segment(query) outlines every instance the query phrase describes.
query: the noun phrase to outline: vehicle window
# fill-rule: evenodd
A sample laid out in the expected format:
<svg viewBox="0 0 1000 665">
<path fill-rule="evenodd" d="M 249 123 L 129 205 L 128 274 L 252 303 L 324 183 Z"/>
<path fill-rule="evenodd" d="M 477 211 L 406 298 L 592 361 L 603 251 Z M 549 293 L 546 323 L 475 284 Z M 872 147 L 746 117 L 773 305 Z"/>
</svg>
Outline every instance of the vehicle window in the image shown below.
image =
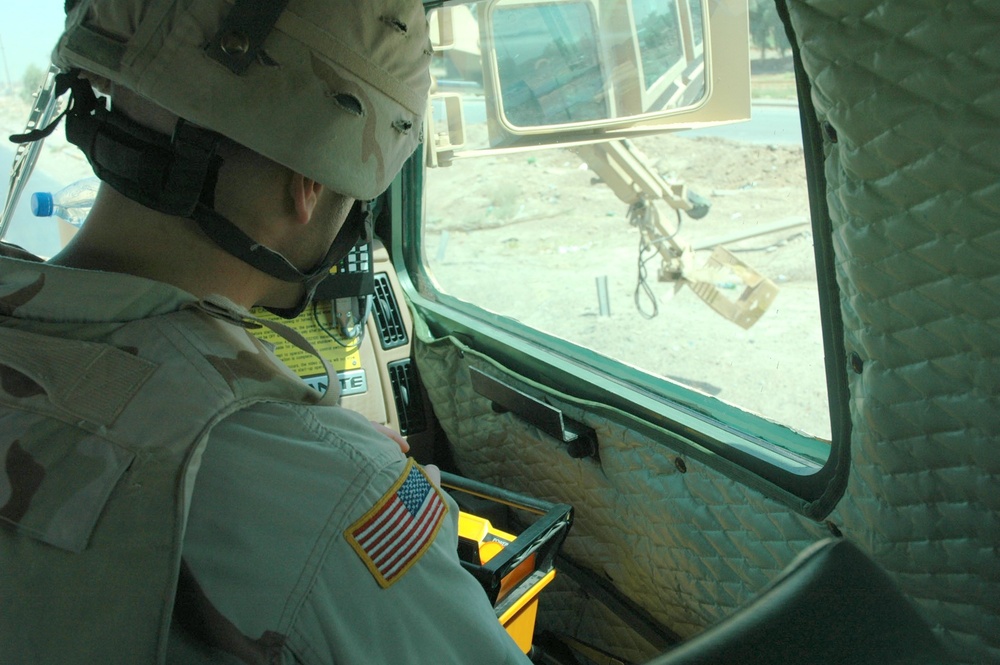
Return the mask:
<svg viewBox="0 0 1000 665">
<path fill-rule="evenodd" d="M 82 180 L 94 177 L 93 171 L 82 152 L 66 140 L 64 129 L 60 126 L 42 142 L 24 145 L 20 150 L 25 151 L 31 148 L 37 151 L 36 161 L 24 185 L 10 219 L 3 240 L 20 246 L 44 258 L 49 258 L 56 254 L 76 232 L 77 228 L 55 214 L 41 217 L 32 214 L 32 196 L 36 193 L 56 194 L 64 188 Z M 47 66 L 43 69 L 40 58 L 27 64 L 20 79 L 5 91 L 0 92 L 0 129 L 4 140 L 0 146 L 0 164 L 13 165 L 19 146 L 5 140 L 8 136 L 25 132 L 34 106 L 39 87 L 46 79 Z M 50 120 L 62 112 L 68 100 L 65 96 L 50 113 Z M 61 21 L 56 21 L 47 28 L 57 36 Z M 9 181 L 4 181 L 4 202 L 10 194 Z"/>
<path fill-rule="evenodd" d="M 519 102 L 506 104 L 506 118 L 512 125 L 522 127 L 553 124 L 566 121 L 596 120 L 608 116 L 601 95 L 600 59 L 595 49 L 594 16 L 587 2 L 565 5 L 530 5 L 507 8 L 495 13 L 494 23 L 498 39 L 497 67 L 500 87 L 504 92 L 504 97 Z M 548 39 L 548 26 L 553 28 L 555 39 Z M 526 30 L 525 26 L 541 28 L 541 30 Z"/>
<path fill-rule="evenodd" d="M 707 397 L 814 438 L 822 460 L 831 434 L 814 251 L 791 52 L 772 3 L 751 3 L 752 119 L 744 123 L 651 136 L 590 147 L 561 148 L 456 158 L 450 165 L 426 170 L 422 260 L 436 290 L 598 353 L 625 368 L 642 370 L 673 396 L 679 388 L 700 400 Z M 633 2 L 637 31 L 686 19 L 701 42 L 700 3 L 657 3 Z M 616 194 L 615 167 L 609 162 L 637 164 L 643 180 L 667 186 L 664 195 L 630 207 Z M 651 85 L 665 62 L 676 60 L 680 42 L 659 38 L 642 61 L 646 85 Z M 456 51 L 438 53 L 435 76 L 458 90 Z"/>
</svg>

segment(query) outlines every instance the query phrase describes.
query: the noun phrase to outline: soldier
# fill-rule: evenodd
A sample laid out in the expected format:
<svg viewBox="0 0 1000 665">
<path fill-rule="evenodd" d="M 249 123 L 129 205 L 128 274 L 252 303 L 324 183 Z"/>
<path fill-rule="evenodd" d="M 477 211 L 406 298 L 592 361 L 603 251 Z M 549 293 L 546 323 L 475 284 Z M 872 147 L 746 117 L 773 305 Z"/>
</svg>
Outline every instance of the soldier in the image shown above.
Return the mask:
<svg viewBox="0 0 1000 665">
<path fill-rule="evenodd" d="M 457 559 L 457 505 L 391 440 L 362 418 L 308 388 L 249 333 L 251 306 L 263 305 L 290 317 L 302 310 L 316 284 L 354 243 L 368 222 L 365 204 L 385 189 L 418 143 L 429 84 L 429 45 L 423 8 L 417 0 L 255 2 L 251 0 L 69 0 L 66 30 L 54 52 L 62 88 L 73 91 L 66 135 L 86 153 L 103 184 L 89 218 L 67 249 L 46 264 L 9 250 L 0 261 L 0 452 L 6 463 L 0 478 L 0 617 L 0 651 L 10 663 L 201 663 L 515 663 L 528 661 L 501 627 L 484 593 Z M 92 93 L 92 85 L 111 95 L 110 107 Z"/>
</svg>

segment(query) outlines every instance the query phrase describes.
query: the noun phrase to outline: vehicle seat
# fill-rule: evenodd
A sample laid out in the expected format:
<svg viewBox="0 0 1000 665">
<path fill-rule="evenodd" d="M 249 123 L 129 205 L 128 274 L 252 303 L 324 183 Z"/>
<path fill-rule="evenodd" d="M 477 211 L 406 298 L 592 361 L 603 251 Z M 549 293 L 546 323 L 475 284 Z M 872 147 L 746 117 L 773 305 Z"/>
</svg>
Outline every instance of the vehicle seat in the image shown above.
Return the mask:
<svg viewBox="0 0 1000 665">
<path fill-rule="evenodd" d="M 801 553 L 778 578 L 771 582 L 757 598 L 734 614 L 668 652 L 653 659 L 646 665 L 700 665 L 704 664 L 777 665 L 884 665 L 894 663 L 951 663 L 935 636 L 886 573 L 849 541 L 829 539 L 817 543 Z"/>
</svg>

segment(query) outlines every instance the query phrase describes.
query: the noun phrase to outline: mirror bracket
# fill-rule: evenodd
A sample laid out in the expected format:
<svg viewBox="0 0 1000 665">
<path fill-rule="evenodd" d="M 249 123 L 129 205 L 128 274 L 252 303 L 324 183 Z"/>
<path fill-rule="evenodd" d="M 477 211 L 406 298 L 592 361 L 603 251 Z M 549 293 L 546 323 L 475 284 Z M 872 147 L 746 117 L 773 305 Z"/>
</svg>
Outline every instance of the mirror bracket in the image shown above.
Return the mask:
<svg viewBox="0 0 1000 665">
<path fill-rule="evenodd" d="M 441 167 L 450 166 L 453 160 L 455 151 L 465 146 L 465 122 L 461 96 L 455 93 L 433 93 L 430 97 L 427 115 L 428 119 L 427 123 L 429 136 L 427 154 L 427 165 L 431 167 Z"/>
</svg>

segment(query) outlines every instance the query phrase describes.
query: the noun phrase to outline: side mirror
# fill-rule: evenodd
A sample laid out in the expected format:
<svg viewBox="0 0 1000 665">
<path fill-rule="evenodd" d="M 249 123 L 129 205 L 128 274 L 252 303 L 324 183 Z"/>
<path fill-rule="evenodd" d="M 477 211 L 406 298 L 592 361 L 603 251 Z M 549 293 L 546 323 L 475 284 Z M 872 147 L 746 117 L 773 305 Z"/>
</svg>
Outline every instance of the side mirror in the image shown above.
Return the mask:
<svg viewBox="0 0 1000 665">
<path fill-rule="evenodd" d="M 748 120 L 750 111 L 748 20 L 747 0 L 486 0 L 434 10 L 430 16 L 437 35 L 435 69 L 436 93 L 432 98 L 432 123 L 445 129 L 439 132 L 441 149 L 453 157 L 468 151 L 623 138 L 631 134 Z M 461 120 L 455 121 L 456 101 L 444 102 L 445 97 L 460 97 Z M 466 125 L 461 133 L 455 130 L 457 122 Z M 433 165 L 448 160 L 429 159 Z"/>
<path fill-rule="evenodd" d="M 595 121 L 602 122 L 641 114 L 690 107 L 701 103 L 706 94 L 703 13 L 701 2 L 640 0 L 605 4 L 590 0 L 572 0 L 563 2 L 499 4 L 487 11 L 487 31 L 492 44 L 493 83 L 499 87 L 499 116 L 505 125 L 514 131 Z"/>
</svg>

